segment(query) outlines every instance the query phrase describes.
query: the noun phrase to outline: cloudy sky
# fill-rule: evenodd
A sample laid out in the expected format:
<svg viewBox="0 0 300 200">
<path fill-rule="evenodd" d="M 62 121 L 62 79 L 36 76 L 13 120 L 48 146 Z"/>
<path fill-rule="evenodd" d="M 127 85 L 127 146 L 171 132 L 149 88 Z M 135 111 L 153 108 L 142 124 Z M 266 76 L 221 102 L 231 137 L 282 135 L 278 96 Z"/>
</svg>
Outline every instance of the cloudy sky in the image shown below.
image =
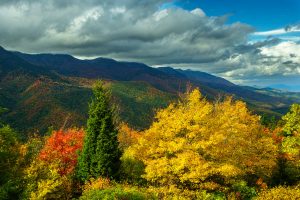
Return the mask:
<svg viewBox="0 0 300 200">
<path fill-rule="evenodd" d="M 100 56 L 114 58 L 120 60 L 143 62 L 152 66 L 171 66 L 181 68 L 188 68 L 208 72 L 228 79 L 238 84 L 281 87 L 286 87 L 300 91 L 300 0 L 294 0 L 136 0 L 0 0 L 0 45 L 10 50 L 16 50 L 29 53 L 66 53 L 83 58 Z"/>
</svg>

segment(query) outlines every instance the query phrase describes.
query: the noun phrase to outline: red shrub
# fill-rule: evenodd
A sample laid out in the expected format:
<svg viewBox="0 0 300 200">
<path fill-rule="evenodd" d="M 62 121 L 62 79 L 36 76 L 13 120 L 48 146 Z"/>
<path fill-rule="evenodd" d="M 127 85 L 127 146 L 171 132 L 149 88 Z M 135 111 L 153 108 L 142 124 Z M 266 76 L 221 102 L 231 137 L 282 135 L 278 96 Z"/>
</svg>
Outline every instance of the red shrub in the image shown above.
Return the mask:
<svg viewBox="0 0 300 200">
<path fill-rule="evenodd" d="M 78 153 L 83 147 L 84 131 L 83 129 L 69 129 L 64 131 L 65 130 L 54 131 L 51 136 L 47 139 L 44 147 L 41 151 L 39 157 L 42 160 L 49 163 L 57 162 L 59 167 L 59 173 L 62 175 L 68 174 L 73 172 L 77 163 Z"/>
</svg>

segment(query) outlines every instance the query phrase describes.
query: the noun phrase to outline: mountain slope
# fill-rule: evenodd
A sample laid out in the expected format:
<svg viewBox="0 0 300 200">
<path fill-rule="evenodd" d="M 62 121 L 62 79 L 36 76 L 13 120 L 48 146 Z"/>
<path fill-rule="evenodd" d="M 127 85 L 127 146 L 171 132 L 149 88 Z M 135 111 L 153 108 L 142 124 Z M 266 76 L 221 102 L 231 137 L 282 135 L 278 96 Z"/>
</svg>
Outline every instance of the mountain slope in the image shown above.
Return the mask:
<svg viewBox="0 0 300 200">
<path fill-rule="evenodd" d="M 149 83 L 155 87 L 162 90 L 177 93 L 181 81 L 158 70 L 141 63 L 127 62 L 119 62 L 112 59 L 103 58 L 99 58 L 91 60 L 80 60 L 68 55 L 50 54 L 26 54 L 18 52 L 14 52 L 14 54 L 34 65 L 38 65 L 65 76 L 71 76 L 87 78 L 93 78 L 113 80 L 122 81 L 144 81 Z"/>
<path fill-rule="evenodd" d="M 177 73 L 181 73 L 185 79 L 189 80 L 193 85 L 198 86 L 206 91 L 208 87 L 211 91 L 215 90 L 218 94 L 229 95 L 247 102 L 248 106 L 259 113 L 266 112 L 275 115 L 279 116 L 284 113 L 288 110 L 289 105 L 295 102 L 300 102 L 296 99 L 290 98 L 291 97 L 286 98 L 285 95 L 271 95 L 270 93 L 266 93 L 258 91 L 253 88 L 249 87 L 239 86 L 232 83 L 223 78 L 217 77 L 207 73 L 189 70 L 174 69 L 166 68 L 158 68 L 166 73 L 173 75 Z M 217 95 L 212 95 L 215 97 Z"/>
<path fill-rule="evenodd" d="M 58 76 L 47 69 L 43 67 L 32 64 L 23 59 L 11 52 L 5 50 L 4 48 L 0 47 L 0 77 L 1 79 L 7 75 L 11 73 L 18 74 L 25 74 L 36 77 L 41 76 L 47 76 L 53 79 L 58 79 L 59 77 Z"/>
<path fill-rule="evenodd" d="M 3 116 L 6 121 L 21 131 L 33 132 L 37 131 L 44 132 L 50 125 L 57 129 L 62 127 L 77 126 L 84 126 L 87 116 L 88 102 L 91 96 L 91 86 L 95 79 L 103 79 L 112 90 L 114 100 L 118 106 L 121 120 L 138 129 L 146 128 L 151 124 L 155 110 L 166 106 L 172 101 L 176 100 L 178 94 L 185 91 L 187 83 L 200 88 L 201 92 L 210 100 L 214 100 L 221 95 L 232 95 L 237 99 L 241 99 L 247 102 L 249 108 L 258 113 L 267 113 L 272 115 L 279 116 L 286 111 L 291 103 L 299 102 L 300 98 L 296 98 L 294 94 L 283 94 L 258 90 L 250 87 L 241 87 L 221 78 L 202 72 L 174 69 L 170 67 L 164 68 L 153 68 L 141 63 L 125 62 L 119 62 L 111 59 L 101 58 L 90 60 L 80 60 L 69 55 L 51 54 L 39 54 L 33 55 L 16 52 L 10 52 L 0 47 L 0 107 L 5 107 L 10 110 Z"/>
<path fill-rule="evenodd" d="M 30 63 L 17 55 L 2 48 L 0 52 L 0 107 L 5 107 L 9 111 L 1 117 L 8 123 L 21 132 L 33 133 L 38 132 L 42 134 L 51 126 L 56 129 L 63 127 L 78 126 L 85 126 L 87 117 L 88 106 L 88 102 L 92 94 L 91 87 L 95 79 L 87 79 L 80 77 L 74 78 L 60 74 L 45 64 L 41 65 Z M 173 94 L 163 92 L 144 82 L 129 82 L 111 81 L 107 80 L 107 84 L 112 90 L 115 100 L 119 106 L 119 113 L 121 120 L 126 122 L 133 127 L 140 129 L 147 127 L 151 123 L 154 113 L 154 109 L 160 108 L 165 106 L 174 98 Z M 61 59 L 58 63 L 66 59 L 74 59 L 70 56 L 58 55 L 58 60 Z M 139 112 L 138 116 L 135 112 Z M 54 61 L 57 59 L 56 55 Z"/>
<path fill-rule="evenodd" d="M 289 100 L 279 97 L 270 96 L 266 94 L 256 92 L 246 87 L 242 87 L 234 84 L 224 79 L 207 73 L 189 70 L 174 69 L 169 67 L 156 69 L 140 63 L 126 62 L 119 62 L 111 59 L 99 58 L 91 60 L 80 60 L 68 55 L 50 54 L 40 54 L 32 55 L 15 52 L 15 54 L 33 64 L 43 66 L 60 74 L 67 76 L 72 76 L 88 78 L 98 78 L 122 81 L 144 81 L 159 89 L 167 92 L 176 93 L 179 91 L 184 91 L 186 84 L 190 83 L 195 86 L 201 88 L 203 93 L 210 98 L 215 97 L 216 93 L 230 94 L 242 99 L 252 104 L 256 104 L 258 102 L 262 102 L 265 104 L 271 104 L 275 107 L 284 105 L 287 106 L 293 102 Z"/>
</svg>

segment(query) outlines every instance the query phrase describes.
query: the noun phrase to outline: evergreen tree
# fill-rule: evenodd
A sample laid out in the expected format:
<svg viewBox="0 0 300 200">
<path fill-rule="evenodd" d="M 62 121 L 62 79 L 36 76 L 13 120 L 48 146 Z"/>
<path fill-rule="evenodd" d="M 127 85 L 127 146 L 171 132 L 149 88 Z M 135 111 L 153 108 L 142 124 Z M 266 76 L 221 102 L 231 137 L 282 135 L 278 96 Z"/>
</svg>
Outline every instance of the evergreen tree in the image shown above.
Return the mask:
<svg viewBox="0 0 300 200">
<path fill-rule="evenodd" d="M 77 174 L 81 181 L 85 181 L 90 178 L 105 177 L 115 178 L 118 172 L 120 164 L 120 152 L 118 148 L 117 131 L 116 127 L 114 125 L 113 114 L 113 110 L 110 103 L 110 95 L 108 91 L 104 88 L 102 82 L 97 82 L 94 87 L 93 90 L 94 97 L 93 97 L 89 106 L 89 117 L 87 123 L 87 129 L 84 141 L 83 149 L 79 157 Z"/>
</svg>

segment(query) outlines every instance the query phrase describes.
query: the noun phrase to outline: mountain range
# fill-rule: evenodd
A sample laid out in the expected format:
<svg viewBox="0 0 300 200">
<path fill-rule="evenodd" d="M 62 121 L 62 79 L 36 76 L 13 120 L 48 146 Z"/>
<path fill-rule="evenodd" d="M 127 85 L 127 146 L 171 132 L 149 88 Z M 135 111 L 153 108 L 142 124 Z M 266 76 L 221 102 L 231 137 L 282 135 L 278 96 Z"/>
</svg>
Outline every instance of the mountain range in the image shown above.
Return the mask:
<svg viewBox="0 0 300 200">
<path fill-rule="evenodd" d="M 88 60 L 78 59 L 70 55 L 58 54 L 27 54 L 19 52 L 9 51 L 0 46 L 0 106 L 9 109 L 2 115 L 3 120 L 18 130 L 28 133 L 38 132 L 43 133 L 50 127 L 57 128 L 73 126 L 84 126 L 87 117 L 88 103 L 92 93 L 91 86 L 95 80 L 102 79 L 111 90 L 119 112 L 120 120 L 124 121 L 134 128 L 143 129 L 149 126 L 153 118 L 156 109 L 163 108 L 176 99 L 186 90 L 186 86 L 198 87 L 206 98 L 212 101 L 226 95 L 245 101 L 250 109 L 259 114 L 272 115 L 278 117 L 285 113 L 291 104 L 300 101 L 300 94 L 267 88 L 259 89 L 253 87 L 239 86 L 224 79 L 204 72 L 178 69 L 167 67 L 153 68 L 142 63 L 124 62 L 106 58 L 99 58 Z"/>
</svg>

